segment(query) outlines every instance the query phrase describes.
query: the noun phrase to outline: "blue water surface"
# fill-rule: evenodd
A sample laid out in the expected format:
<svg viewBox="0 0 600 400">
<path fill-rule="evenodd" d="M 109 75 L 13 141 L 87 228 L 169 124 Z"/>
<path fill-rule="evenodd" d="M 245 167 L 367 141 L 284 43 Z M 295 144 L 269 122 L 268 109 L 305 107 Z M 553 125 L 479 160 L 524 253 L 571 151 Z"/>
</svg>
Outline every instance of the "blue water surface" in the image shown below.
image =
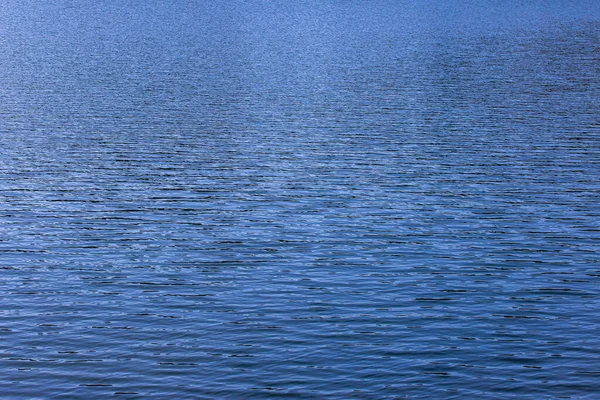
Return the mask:
<svg viewBox="0 0 600 400">
<path fill-rule="evenodd" d="M 600 5 L 597 1 L 285 0 L 104 0 L 3 0 L 0 9 L 0 397 L 10 398 L 248 398 L 595 399 L 600 393 Z"/>
</svg>

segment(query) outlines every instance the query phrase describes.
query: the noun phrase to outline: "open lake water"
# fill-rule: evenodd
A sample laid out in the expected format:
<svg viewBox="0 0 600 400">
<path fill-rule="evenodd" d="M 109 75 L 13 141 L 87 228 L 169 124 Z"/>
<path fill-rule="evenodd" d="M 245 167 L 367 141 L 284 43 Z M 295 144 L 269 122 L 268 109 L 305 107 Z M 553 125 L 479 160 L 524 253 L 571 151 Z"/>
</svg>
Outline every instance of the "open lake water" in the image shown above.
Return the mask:
<svg viewBox="0 0 600 400">
<path fill-rule="evenodd" d="M 600 392 L 600 5 L 597 1 L 286 0 L 105 0 L 2 0 L 0 12 L 0 397 L 13 398 L 278 398 L 439 398 L 598 399 Z"/>
</svg>

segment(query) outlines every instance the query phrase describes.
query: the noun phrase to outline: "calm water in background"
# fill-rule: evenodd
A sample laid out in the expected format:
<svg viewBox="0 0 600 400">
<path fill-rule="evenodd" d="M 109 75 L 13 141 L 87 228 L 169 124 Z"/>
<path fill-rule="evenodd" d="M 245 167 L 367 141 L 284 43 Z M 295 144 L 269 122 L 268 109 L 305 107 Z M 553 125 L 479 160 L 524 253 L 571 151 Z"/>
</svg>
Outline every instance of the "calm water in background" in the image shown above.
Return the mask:
<svg viewBox="0 0 600 400">
<path fill-rule="evenodd" d="M 600 4 L 592 1 L 487 1 L 370 1 L 103 1 L 63 0 L 51 2 L 4 0 L 0 6 L 0 382 L 3 397 L 103 398 L 107 396 L 195 398 L 301 397 L 368 398 L 597 398 L 600 388 L 600 179 Z"/>
</svg>

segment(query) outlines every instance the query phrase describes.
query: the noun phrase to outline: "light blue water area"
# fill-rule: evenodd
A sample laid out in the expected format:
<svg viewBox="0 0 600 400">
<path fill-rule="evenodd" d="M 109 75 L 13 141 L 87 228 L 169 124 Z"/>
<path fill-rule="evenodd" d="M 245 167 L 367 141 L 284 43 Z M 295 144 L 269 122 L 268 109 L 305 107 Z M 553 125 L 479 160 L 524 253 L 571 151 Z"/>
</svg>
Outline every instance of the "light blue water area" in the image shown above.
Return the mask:
<svg viewBox="0 0 600 400">
<path fill-rule="evenodd" d="M 136 398 L 519 398 L 597 398 L 600 388 L 600 260 L 600 3 L 593 1 L 346 1 L 336 0 L 162 1 L 4 0 L 0 6 L 0 394 L 9 398 L 101 398 L 114 395 Z"/>
</svg>

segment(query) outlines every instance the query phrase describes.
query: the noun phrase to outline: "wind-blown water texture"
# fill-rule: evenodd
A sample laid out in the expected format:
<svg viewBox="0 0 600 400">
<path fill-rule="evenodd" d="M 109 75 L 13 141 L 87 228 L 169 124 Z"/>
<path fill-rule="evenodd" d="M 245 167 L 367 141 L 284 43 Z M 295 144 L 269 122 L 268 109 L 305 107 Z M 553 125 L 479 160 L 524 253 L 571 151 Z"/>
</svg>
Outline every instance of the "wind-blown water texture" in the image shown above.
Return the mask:
<svg viewBox="0 0 600 400">
<path fill-rule="evenodd" d="M 300 1 L 65 1 L 46 2 L 5 0 L 0 7 L 0 370 L 1 395 L 13 398 L 101 398 L 107 396 L 198 398 L 302 397 L 307 398 L 594 398 L 600 389 L 599 331 L 600 147 L 600 6 L 594 2 L 484 2 Z"/>
</svg>

